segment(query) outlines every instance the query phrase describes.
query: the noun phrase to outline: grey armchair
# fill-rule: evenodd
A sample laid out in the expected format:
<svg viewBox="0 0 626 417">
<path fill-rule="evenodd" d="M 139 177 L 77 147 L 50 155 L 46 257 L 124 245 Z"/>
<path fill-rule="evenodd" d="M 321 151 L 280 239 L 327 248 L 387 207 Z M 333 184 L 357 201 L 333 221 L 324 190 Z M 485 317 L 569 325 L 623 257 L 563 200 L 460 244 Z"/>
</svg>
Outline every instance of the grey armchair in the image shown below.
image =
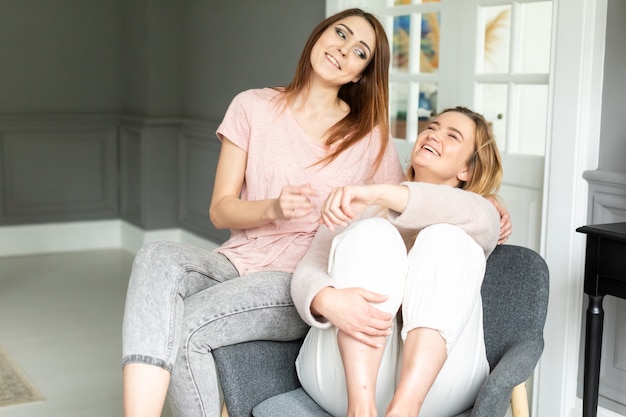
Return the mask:
<svg viewBox="0 0 626 417">
<path fill-rule="evenodd" d="M 549 286 L 549 274 L 547 266 L 541 256 L 528 248 L 511 245 L 499 245 L 488 259 L 486 273 L 482 288 L 485 337 L 487 356 L 491 370 L 472 408 L 456 417 L 496 417 L 505 415 L 510 403 L 513 389 L 526 381 L 534 369 L 542 353 L 544 344 L 543 331 L 548 304 Z M 310 417 L 330 416 L 309 397 L 299 384 L 294 365 L 302 340 L 292 342 L 254 341 L 220 348 L 213 351 L 224 395 L 229 417 Z"/>
</svg>

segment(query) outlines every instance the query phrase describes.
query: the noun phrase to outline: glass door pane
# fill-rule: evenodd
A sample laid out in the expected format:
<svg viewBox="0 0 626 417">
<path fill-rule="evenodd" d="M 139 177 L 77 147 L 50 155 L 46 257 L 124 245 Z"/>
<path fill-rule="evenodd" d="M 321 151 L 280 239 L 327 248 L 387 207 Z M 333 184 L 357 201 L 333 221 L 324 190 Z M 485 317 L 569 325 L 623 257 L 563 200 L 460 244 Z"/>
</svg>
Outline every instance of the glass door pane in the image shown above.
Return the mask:
<svg viewBox="0 0 626 417">
<path fill-rule="evenodd" d="M 547 119 L 548 85 L 522 85 L 518 87 L 517 102 L 517 106 L 519 117 L 517 141 L 514 142 L 515 147 L 512 151 L 520 154 L 545 156 L 545 141 L 547 125 Z"/>
<path fill-rule="evenodd" d="M 506 119 L 507 109 L 508 87 L 506 84 L 482 84 L 478 93 L 479 99 L 479 104 L 482 113 L 490 123 L 494 135 L 500 151 L 505 152 L 507 148 L 506 140 L 507 118 Z"/>
<path fill-rule="evenodd" d="M 410 84 L 407 82 L 392 82 L 389 89 L 390 99 L 390 121 L 391 133 L 394 138 L 406 139 L 407 123 L 407 114 L 409 107 L 409 96 Z"/>
<path fill-rule="evenodd" d="M 552 1 L 545 1 L 536 3 L 522 4 L 520 10 L 520 36 L 521 40 L 520 45 L 519 70 L 522 73 L 549 73 L 551 37 Z"/>
<path fill-rule="evenodd" d="M 394 0 L 391 6 L 387 9 L 388 17 L 387 21 L 392 33 L 391 41 L 392 57 L 390 76 L 390 118 L 392 134 L 395 138 L 412 140 L 416 137 L 420 122 L 429 118 L 436 111 L 439 61 L 440 6 L 438 1 L 426 1 Z"/>
<path fill-rule="evenodd" d="M 393 55 L 392 66 L 392 71 L 407 73 L 411 72 L 432 73 L 437 71 L 439 64 L 439 13 L 432 12 L 430 13 L 415 13 L 399 15 L 393 18 L 393 42 L 392 51 Z M 411 28 L 416 28 L 414 32 Z"/>
<path fill-rule="evenodd" d="M 478 61 L 482 67 L 477 70 L 476 104 L 481 107 L 476 109 L 483 113 L 491 123 L 502 153 L 544 156 L 547 131 L 548 91 L 550 56 L 551 11 L 552 1 L 504 0 L 494 7 L 491 1 L 479 8 L 479 20 L 483 39 L 482 58 Z"/>
<path fill-rule="evenodd" d="M 511 24 L 510 20 L 511 10 L 511 5 L 505 6 L 493 6 L 484 8 L 484 43 L 483 72 L 488 73 L 509 73 Z"/>
</svg>

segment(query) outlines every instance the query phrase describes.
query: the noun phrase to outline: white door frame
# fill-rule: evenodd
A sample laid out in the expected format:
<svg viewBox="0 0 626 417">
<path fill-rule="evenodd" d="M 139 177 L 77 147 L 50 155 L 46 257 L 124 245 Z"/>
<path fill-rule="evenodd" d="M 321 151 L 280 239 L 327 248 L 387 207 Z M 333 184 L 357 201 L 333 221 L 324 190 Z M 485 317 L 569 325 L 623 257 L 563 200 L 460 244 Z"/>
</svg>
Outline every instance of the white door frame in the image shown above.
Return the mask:
<svg viewBox="0 0 626 417">
<path fill-rule="evenodd" d="M 584 171 L 597 169 L 600 134 L 607 0 L 555 0 L 555 10 L 553 52 L 550 133 L 551 140 L 546 155 L 542 236 L 542 252 L 550 269 L 550 301 L 544 334 L 546 342 L 544 352 L 536 373 L 534 387 L 533 415 L 541 417 L 570 417 L 582 415 L 582 401 L 577 395 L 577 391 L 581 330 L 585 237 L 574 230 L 588 222 L 588 186 L 582 176 Z M 600 410 L 599 416 L 616 416 L 607 410 Z"/>
</svg>

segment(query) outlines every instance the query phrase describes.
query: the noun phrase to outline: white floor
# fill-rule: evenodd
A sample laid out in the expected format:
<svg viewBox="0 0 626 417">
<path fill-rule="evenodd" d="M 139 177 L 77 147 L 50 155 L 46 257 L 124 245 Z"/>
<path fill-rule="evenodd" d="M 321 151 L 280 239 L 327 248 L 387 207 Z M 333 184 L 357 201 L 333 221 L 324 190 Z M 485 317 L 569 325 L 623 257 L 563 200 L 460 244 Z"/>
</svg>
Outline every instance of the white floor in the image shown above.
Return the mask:
<svg viewBox="0 0 626 417">
<path fill-rule="evenodd" d="M 127 282 L 134 255 L 122 250 L 97 250 L 97 251 L 5 258 L 0 258 L 0 344 L 22 368 L 46 399 L 41 402 L 0 408 L 0 417 L 122 417 L 121 350 L 121 323 Z M 171 416 L 167 407 L 162 416 Z"/>
</svg>

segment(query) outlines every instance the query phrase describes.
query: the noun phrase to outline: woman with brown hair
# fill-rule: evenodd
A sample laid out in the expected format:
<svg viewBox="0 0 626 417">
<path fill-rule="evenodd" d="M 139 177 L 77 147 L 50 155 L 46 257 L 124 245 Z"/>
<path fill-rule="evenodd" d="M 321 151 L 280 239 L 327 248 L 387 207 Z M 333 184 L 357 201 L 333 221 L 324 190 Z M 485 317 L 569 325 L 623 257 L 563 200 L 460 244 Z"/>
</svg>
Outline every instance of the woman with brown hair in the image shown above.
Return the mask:
<svg viewBox="0 0 626 417">
<path fill-rule="evenodd" d="M 173 413 L 183 416 L 219 416 L 221 411 L 219 387 L 211 351 L 221 346 L 256 339 L 293 340 L 303 337 L 307 330 L 294 308 L 289 292 L 292 272 L 308 248 L 320 224 L 319 215 L 322 203 L 332 188 L 346 184 L 397 183 L 402 179 L 401 167 L 389 133 L 388 114 L 388 88 L 389 46 L 383 27 L 374 16 L 359 9 L 349 9 L 325 19 L 312 32 L 301 55 L 293 81 L 285 87 L 254 89 L 242 92 L 233 99 L 216 133 L 222 143 L 210 208 L 211 221 L 217 228 L 230 229 L 231 237 L 213 252 L 169 241 L 145 245 L 136 256 L 128 287 L 123 327 L 124 416 L 160 416 L 168 389 Z"/>
</svg>

